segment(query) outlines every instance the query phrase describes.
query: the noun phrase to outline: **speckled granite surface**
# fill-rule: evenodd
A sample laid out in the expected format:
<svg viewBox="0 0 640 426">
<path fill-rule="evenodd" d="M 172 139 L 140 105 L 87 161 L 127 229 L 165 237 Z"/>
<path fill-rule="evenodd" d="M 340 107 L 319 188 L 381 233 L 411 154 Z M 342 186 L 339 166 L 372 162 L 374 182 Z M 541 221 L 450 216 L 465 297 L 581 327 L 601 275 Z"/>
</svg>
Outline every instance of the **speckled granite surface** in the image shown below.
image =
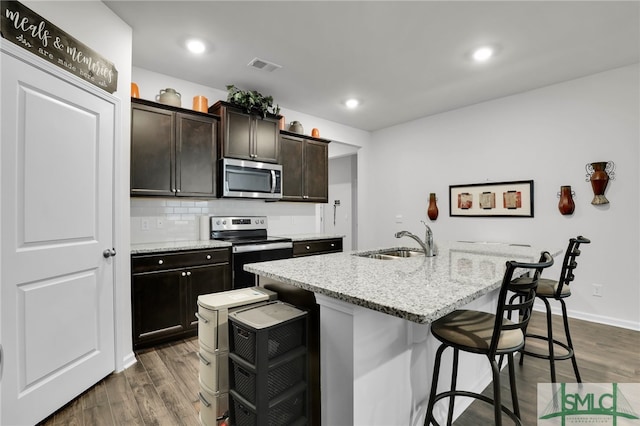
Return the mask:
<svg viewBox="0 0 640 426">
<path fill-rule="evenodd" d="M 310 233 L 306 234 L 297 234 L 277 235 L 278 237 L 291 238 L 295 242 L 301 241 L 316 240 L 328 239 L 343 238 L 346 236 L 342 235 L 334 234 L 314 233 Z"/>
<path fill-rule="evenodd" d="M 137 244 L 131 245 L 131 254 L 148 254 L 172 251 L 219 248 L 230 247 L 232 243 L 214 240 L 196 240 L 192 241 L 162 242 L 155 243 Z"/>
<path fill-rule="evenodd" d="M 247 271 L 331 297 L 418 323 L 427 324 L 499 287 L 507 260 L 530 262 L 539 260 L 541 249 L 521 246 L 487 243 L 437 242 L 438 255 L 434 257 L 417 257 L 383 260 L 362 257 L 357 254 L 375 253 L 386 249 L 331 254 L 265 262 L 245 265 Z M 562 251 L 546 249 L 555 257 Z"/>
</svg>

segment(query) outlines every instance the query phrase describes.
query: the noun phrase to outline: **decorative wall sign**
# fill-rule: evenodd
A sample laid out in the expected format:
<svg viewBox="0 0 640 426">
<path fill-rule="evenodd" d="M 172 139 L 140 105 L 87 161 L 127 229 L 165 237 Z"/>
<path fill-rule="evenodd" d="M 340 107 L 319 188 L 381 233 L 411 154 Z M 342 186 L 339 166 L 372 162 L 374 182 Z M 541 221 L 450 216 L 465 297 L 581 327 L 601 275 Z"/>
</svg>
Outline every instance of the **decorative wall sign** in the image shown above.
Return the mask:
<svg viewBox="0 0 640 426">
<path fill-rule="evenodd" d="M 116 92 L 118 72 L 113 64 L 91 49 L 17 1 L 1 1 L 0 32 L 2 37 L 40 57 L 106 91 L 111 93 Z"/>
<path fill-rule="evenodd" d="M 534 217 L 533 200 L 533 180 L 519 181 L 492 183 L 460 185 L 450 185 L 449 216 L 490 217 Z"/>
</svg>

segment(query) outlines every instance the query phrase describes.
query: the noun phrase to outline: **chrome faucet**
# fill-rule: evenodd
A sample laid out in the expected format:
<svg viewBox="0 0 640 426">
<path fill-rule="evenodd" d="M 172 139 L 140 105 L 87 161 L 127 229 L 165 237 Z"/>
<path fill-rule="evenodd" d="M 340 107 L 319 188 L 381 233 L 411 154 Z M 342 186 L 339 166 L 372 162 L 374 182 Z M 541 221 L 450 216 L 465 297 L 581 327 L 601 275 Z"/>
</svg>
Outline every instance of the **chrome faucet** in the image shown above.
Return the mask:
<svg viewBox="0 0 640 426">
<path fill-rule="evenodd" d="M 415 240 L 422 248 L 424 252 L 426 257 L 434 256 L 433 243 L 433 235 L 432 231 L 428 225 L 424 221 L 420 221 L 425 225 L 426 229 L 425 239 L 424 243 L 419 237 L 408 231 L 400 231 L 395 234 L 395 238 L 401 238 L 406 236 L 411 238 Z"/>
</svg>

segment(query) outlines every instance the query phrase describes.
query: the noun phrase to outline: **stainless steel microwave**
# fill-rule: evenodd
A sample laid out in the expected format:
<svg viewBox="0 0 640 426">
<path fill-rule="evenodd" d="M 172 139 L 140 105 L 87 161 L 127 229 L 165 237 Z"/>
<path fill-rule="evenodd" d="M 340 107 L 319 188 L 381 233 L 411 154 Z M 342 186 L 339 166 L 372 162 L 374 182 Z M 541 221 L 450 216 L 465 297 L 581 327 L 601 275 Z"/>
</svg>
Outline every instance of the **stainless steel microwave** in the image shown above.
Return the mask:
<svg viewBox="0 0 640 426">
<path fill-rule="evenodd" d="M 278 199 L 282 198 L 282 165 L 227 158 L 222 159 L 222 197 L 268 199 Z"/>
</svg>

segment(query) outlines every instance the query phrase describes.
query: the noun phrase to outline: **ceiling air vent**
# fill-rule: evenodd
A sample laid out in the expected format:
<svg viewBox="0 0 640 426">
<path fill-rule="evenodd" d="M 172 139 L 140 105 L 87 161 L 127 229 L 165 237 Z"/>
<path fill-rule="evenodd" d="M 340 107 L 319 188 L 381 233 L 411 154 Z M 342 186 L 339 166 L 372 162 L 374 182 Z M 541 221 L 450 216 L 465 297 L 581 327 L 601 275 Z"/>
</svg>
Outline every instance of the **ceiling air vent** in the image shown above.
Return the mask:
<svg viewBox="0 0 640 426">
<path fill-rule="evenodd" d="M 248 66 L 261 70 L 268 72 L 271 72 L 277 69 L 281 68 L 281 66 L 271 62 L 258 58 L 254 58 L 248 65 Z"/>
</svg>

